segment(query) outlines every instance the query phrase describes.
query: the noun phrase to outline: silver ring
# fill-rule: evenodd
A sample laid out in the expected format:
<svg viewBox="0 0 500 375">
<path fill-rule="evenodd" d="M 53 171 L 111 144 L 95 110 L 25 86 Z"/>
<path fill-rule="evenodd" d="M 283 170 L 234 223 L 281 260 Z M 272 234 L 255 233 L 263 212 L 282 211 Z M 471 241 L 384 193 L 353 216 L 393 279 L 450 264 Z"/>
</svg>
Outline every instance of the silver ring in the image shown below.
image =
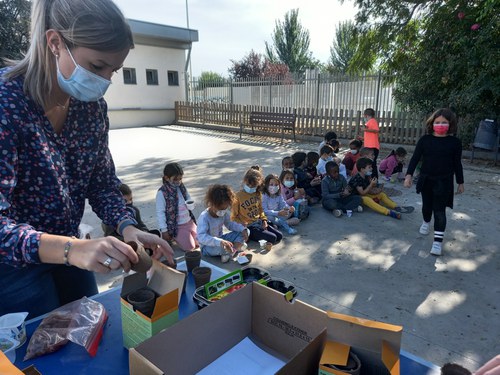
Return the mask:
<svg viewBox="0 0 500 375">
<path fill-rule="evenodd" d="M 110 257 L 108 257 L 102 264 L 106 267 L 108 267 L 109 268 L 111 263 L 113 259 Z"/>
</svg>

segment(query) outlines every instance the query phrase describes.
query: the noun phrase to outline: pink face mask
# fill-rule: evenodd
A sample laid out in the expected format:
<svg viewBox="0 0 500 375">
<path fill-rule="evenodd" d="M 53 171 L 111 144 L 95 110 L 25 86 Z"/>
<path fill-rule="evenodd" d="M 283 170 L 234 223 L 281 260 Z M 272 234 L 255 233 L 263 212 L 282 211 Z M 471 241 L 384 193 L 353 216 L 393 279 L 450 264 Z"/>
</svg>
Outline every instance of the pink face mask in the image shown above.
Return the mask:
<svg viewBox="0 0 500 375">
<path fill-rule="evenodd" d="M 433 131 L 438 135 L 446 135 L 448 131 L 449 127 L 449 124 L 441 123 L 436 123 L 434 124 L 433 125 Z"/>
</svg>

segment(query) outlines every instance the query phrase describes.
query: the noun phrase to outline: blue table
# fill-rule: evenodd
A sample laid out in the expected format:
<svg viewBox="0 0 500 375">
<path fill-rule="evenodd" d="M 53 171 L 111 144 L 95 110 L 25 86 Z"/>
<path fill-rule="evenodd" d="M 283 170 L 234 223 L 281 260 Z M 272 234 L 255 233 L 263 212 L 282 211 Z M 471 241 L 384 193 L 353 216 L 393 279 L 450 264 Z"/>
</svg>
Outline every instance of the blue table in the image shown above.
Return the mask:
<svg viewBox="0 0 500 375">
<path fill-rule="evenodd" d="M 70 342 L 57 352 L 37 358 L 23 362 L 24 355 L 28 344 L 26 343 L 16 351 L 16 360 L 15 365 L 22 370 L 32 364 L 44 375 L 63 374 L 87 374 L 91 375 L 100 374 L 129 374 L 128 350 L 123 347 L 121 324 L 120 287 L 116 287 L 92 297 L 104 305 L 109 315 L 104 331 L 102 339 L 95 357 L 91 358 L 84 348 Z M 439 368 L 431 363 L 402 350 L 401 352 L 401 374 L 422 375 L 436 375 L 440 373 Z M 195 289 L 194 278 L 189 274 L 186 287 L 186 292 L 182 295 L 179 308 L 179 317 L 182 319 L 199 310 L 192 298 Z M 228 272 L 207 262 L 202 261 L 202 265 L 212 267 L 212 281 Z M 37 318 L 27 322 L 27 334 L 29 339 L 40 322 L 42 318 Z M 185 270 L 185 262 L 178 264 L 178 269 Z"/>
</svg>

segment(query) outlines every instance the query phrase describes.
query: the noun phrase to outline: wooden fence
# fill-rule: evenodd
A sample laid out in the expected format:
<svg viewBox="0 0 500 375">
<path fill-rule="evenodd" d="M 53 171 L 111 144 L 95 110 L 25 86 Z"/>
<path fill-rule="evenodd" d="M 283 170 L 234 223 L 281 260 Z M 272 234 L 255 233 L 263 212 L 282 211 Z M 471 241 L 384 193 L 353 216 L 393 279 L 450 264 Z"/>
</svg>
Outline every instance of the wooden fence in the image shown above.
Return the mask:
<svg viewBox="0 0 500 375">
<path fill-rule="evenodd" d="M 215 103 L 175 102 L 176 124 L 188 123 L 192 125 L 216 125 L 236 132 L 240 132 L 240 123 L 248 125 L 250 113 L 254 111 L 285 113 L 295 113 L 297 117 L 296 124 L 296 133 L 298 138 L 310 136 L 322 136 L 328 131 L 335 131 L 338 137 L 344 139 L 354 139 L 358 134 L 362 135 L 363 116 L 361 111 L 357 111 L 345 109 L 321 109 L 317 110 L 309 108 L 283 108 Z M 388 143 L 414 145 L 425 132 L 425 121 L 423 116 L 414 113 L 383 111 L 375 116 L 379 122 L 380 131 L 379 138 L 381 142 Z M 281 136 L 281 132 L 276 132 L 276 136 Z"/>
</svg>

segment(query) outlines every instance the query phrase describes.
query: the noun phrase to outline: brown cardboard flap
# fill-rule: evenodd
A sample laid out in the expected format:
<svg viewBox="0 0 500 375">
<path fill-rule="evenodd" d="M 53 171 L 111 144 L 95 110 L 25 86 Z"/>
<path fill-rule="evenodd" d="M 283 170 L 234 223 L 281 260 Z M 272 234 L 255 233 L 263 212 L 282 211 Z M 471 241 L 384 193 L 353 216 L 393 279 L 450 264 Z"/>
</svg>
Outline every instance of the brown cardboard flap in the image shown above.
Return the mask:
<svg viewBox="0 0 500 375">
<path fill-rule="evenodd" d="M 252 328 L 252 332 L 257 336 L 270 348 L 281 353 L 287 358 L 291 358 L 306 347 L 315 337 L 319 335 L 325 327 L 324 323 L 319 325 L 317 321 L 324 322 L 326 318 L 325 312 L 303 302 L 297 300 L 291 303 L 285 300 L 282 294 L 272 289 L 257 283 L 253 283 Z"/>
<path fill-rule="evenodd" d="M 129 351 L 129 370 L 131 374 L 152 375 L 164 375 L 164 372 L 159 369 L 144 357 L 140 354 L 132 347 Z"/>
<path fill-rule="evenodd" d="M 178 303 L 180 303 L 181 293 L 184 281 L 185 274 L 171 268 L 158 261 L 153 259 L 153 264 L 151 269 L 152 273 L 148 286 L 160 295 L 162 296 L 170 292 L 175 289 L 178 289 Z"/>
<path fill-rule="evenodd" d="M 331 341 L 327 341 L 323 350 L 323 353 L 321 357 L 320 364 L 321 365 L 331 364 L 345 366 L 347 363 L 350 350 L 350 346 L 340 343 Z"/>
<path fill-rule="evenodd" d="M 323 329 L 321 333 L 316 337 L 312 341 L 281 369 L 277 373 L 277 375 L 288 375 L 286 374 L 294 375 L 298 374 L 305 375 L 318 375 L 318 365 L 322 350 L 326 340 L 326 329 Z"/>
<path fill-rule="evenodd" d="M 153 313 L 151 317 L 151 321 L 155 321 L 177 309 L 178 309 L 178 289 L 175 289 L 170 292 L 164 295 L 157 298 L 155 304 Z"/>
<path fill-rule="evenodd" d="M 385 340 L 389 346 L 399 353 L 402 331 L 403 327 L 354 317 L 346 315 L 331 312 L 327 312 L 328 318 L 328 339 L 350 345 L 354 347 L 360 347 L 369 350 L 381 353 L 382 349 L 382 340 Z"/>
</svg>

